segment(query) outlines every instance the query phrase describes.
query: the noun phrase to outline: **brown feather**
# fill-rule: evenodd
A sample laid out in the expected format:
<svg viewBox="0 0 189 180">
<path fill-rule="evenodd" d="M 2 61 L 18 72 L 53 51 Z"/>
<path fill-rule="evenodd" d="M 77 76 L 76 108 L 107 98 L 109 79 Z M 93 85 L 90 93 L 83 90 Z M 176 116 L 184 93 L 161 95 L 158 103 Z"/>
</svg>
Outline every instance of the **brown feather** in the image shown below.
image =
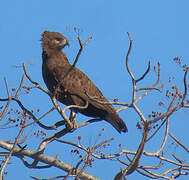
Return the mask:
<svg viewBox="0 0 189 180">
<path fill-rule="evenodd" d="M 45 31 L 42 35 L 42 46 L 43 50 L 42 57 L 43 60 L 42 69 L 43 78 L 46 84 L 48 89 L 54 94 L 56 88 L 56 98 L 62 103 L 66 105 L 74 105 L 72 104 L 83 106 L 88 102 L 88 108 L 81 110 L 75 109 L 76 112 L 79 112 L 87 116 L 92 117 L 103 119 L 110 123 L 119 132 L 126 132 L 127 128 L 125 124 L 121 118 L 120 118 L 115 109 L 112 105 L 102 104 L 95 101 L 88 97 L 88 95 L 92 97 L 98 97 L 98 101 L 108 102 L 101 92 L 88 77 L 87 75 L 86 75 L 78 69 L 74 67 L 69 73 L 63 81 L 62 80 L 65 75 L 71 66 L 65 54 L 60 50 L 68 44 L 68 40 L 64 36 L 59 33 L 55 32 L 51 32 Z M 65 42 L 65 44 L 57 44 L 57 41 Z M 60 82 L 60 87 L 57 91 L 56 87 Z"/>
</svg>

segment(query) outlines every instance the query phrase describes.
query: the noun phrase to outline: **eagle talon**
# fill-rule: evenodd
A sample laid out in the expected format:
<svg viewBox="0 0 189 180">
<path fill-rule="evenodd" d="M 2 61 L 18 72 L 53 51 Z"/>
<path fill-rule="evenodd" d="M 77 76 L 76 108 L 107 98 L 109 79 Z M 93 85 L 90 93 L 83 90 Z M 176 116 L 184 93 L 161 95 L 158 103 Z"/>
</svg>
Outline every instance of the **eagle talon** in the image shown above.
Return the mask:
<svg viewBox="0 0 189 180">
<path fill-rule="evenodd" d="M 65 125 L 68 130 L 69 128 L 70 132 L 71 132 L 75 131 L 78 127 L 77 123 L 75 122 L 77 121 L 73 121 L 71 122 L 69 123 L 71 124 L 66 123 L 66 125 Z"/>
<path fill-rule="evenodd" d="M 77 123 L 75 122 L 77 121 L 73 121 L 73 129 L 77 129 L 78 127 Z"/>
</svg>

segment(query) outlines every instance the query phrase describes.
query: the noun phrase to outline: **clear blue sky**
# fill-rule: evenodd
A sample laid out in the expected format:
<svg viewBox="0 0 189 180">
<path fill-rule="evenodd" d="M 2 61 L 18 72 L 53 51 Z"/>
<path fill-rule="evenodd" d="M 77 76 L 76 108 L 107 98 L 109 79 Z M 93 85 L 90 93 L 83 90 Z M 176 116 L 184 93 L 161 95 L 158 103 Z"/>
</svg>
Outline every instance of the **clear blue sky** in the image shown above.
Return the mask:
<svg viewBox="0 0 189 180">
<path fill-rule="evenodd" d="M 41 48 L 40 43 L 41 33 L 45 30 L 62 32 L 70 41 L 71 47 L 65 49 L 71 63 L 73 61 L 79 48 L 76 35 L 73 30 L 74 25 L 81 29 L 81 38 L 84 42 L 91 35 L 93 38 L 83 51 L 78 63 L 77 67 L 87 74 L 100 89 L 109 100 L 118 97 L 120 101 L 129 103 L 131 99 L 131 82 L 125 67 L 125 55 L 128 48 L 129 42 L 126 32 L 130 32 L 134 42 L 130 62 L 131 67 L 136 76 L 139 76 L 145 69 L 150 58 L 153 66 L 159 61 L 161 65 L 161 72 L 162 74 L 161 83 L 166 83 L 169 76 L 176 76 L 174 83 L 180 84 L 181 91 L 183 87 L 182 82 L 183 72 L 171 59 L 176 56 L 183 56 L 184 63 L 188 64 L 189 54 L 189 24 L 188 20 L 189 16 L 189 0 L 184 0 L 180 1 L 176 0 L 161 0 L 157 1 L 149 0 L 129 0 L 98 0 L 92 1 L 84 0 L 80 1 L 68 0 L 44 0 L 36 1 L 32 0 L 28 1 L 23 0 L 13 1 L 7 0 L 1 2 L 0 11 L 0 33 L 1 41 L 0 46 L 1 52 L 0 57 L 1 61 L 0 72 L 0 84 L 4 89 L 4 84 L 3 77 L 6 76 L 10 87 L 15 87 L 20 79 L 23 72 L 21 68 L 15 68 L 14 65 L 21 65 L 22 62 L 28 63 L 32 63 L 28 70 L 32 77 L 42 85 L 45 86 L 41 73 Z M 93 144 L 102 126 L 106 129 L 104 136 L 98 142 L 102 140 L 114 136 L 115 140 L 107 151 L 107 153 L 117 152 L 119 149 L 117 145 L 120 143 L 126 148 L 135 151 L 141 138 L 141 133 L 136 128 L 136 123 L 140 120 L 132 110 L 127 110 L 119 114 L 125 121 L 129 129 L 129 133 L 120 135 L 108 125 L 104 122 L 93 124 L 64 137 L 66 139 L 77 142 L 77 136 L 82 134 L 84 144 L 87 145 Z M 17 179 L 28 179 L 28 175 L 35 175 L 39 177 L 51 177 L 62 173 L 53 168 L 50 174 L 48 170 L 29 170 L 25 167 L 22 171 L 23 166 L 19 160 L 7 167 L 8 172 L 7 179 L 13 179 L 17 174 Z M 119 166 L 114 162 L 104 161 L 100 162 L 95 160 L 93 168 L 87 171 L 103 179 L 109 179 L 119 171 Z M 45 96 L 41 94 L 38 90 L 34 90 L 29 97 L 23 94 L 21 95 L 21 99 L 25 101 L 27 106 L 34 109 L 40 107 L 42 113 L 46 111 L 51 105 L 50 100 Z M 187 145 L 189 145 L 187 140 L 182 137 L 186 134 L 188 127 L 185 125 L 188 112 L 177 112 L 174 120 L 171 124 L 171 131 Z M 56 145 L 55 143 L 47 149 L 46 153 L 55 156 L 53 147 L 55 146 L 62 151 L 59 151 L 61 159 L 65 161 L 64 156 L 71 156 L 66 161 L 73 165 L 77 162 L 77 158 L 72 157 L 71 153 L 66 154 L 66 146 L 62 145 Z M 139 104 L 146 116 L 149 112 L 155 108 L 160 97 L 158 93 L 153 93 L 153 102 L 150 97 L 145 99 L 145 106 L 141 103 Z M 147 179 L 135 173 L 128 178 L 130 179 Z M 32 137 L 30 141 L 36 142 L 35 147 L 31 146 L 34 150 L 40 141 Z M 148 82 L 152 82 L 150 79 L 155 76 L 151 73 L 143 85 Z M 5 95 L 4 90 L 2 87 L 0 91 L 1 97 Z M 171 151 L 175 148 L 169 147 L 166 152 Z M 34 125 L 32 132 L 39 128 Z M 0 138 L 4 138 L 1 130 Z M 31 134 L 26 130 L 26 135 Z M 161 139 L 161 133 L 157 136 Z M 162 141 L 156 141 L 157 145 Z M 107 169 L 104 169 L 105 162 Z M 11 134 L 14 135 L 13 128 Z M 187 179 L 185 176 L 181 179 Z M 53 115 L 52 119 L 57 116 Z M 83 116 L 79 116 L 83 120 Z"/>
</svg>

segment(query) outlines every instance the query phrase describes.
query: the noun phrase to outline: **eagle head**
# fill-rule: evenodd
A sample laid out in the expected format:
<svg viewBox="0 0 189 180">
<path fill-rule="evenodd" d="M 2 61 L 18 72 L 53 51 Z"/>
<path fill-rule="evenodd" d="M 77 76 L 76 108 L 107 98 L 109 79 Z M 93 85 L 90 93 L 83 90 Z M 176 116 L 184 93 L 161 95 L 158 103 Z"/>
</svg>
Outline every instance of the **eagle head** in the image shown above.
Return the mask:
<svg viewBox="0 0 189 180">
<path fill-rule="evenodd" d="M 69 47 L 69 42 L 66 37 L 64 37 L 61 33 L 57 32 L 54 32 L 44 31 L 42 35 L 42 40 L 41 38 L 42 44 L 43 49 L 48 49 L 61 51 L 64 47 L 68 45 Z"/>
</svg>

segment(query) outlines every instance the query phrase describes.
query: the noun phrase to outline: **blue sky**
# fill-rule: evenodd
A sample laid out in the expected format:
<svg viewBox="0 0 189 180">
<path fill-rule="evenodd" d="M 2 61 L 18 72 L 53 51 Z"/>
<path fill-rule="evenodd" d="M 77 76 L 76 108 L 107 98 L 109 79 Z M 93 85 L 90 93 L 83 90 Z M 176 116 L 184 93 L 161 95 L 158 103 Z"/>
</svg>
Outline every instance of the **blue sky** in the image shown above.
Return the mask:
<svg viewBox="0 0 189 180">
<path fill-rule="evenodd" d="M 92 39 L 88 44 L 83 51 L 78 63 L 77 67 L 87 74 L 102 91 L 109 100 L 118 97 L 120 101 L 129 103 L 131 99 L 131 81 L 125 68 L 125 55 L 128 49 L 129 41 L 126 32 L 130 32 L 133 39 L 133 48 L 130 59 L 130 65 L 136 77 L 143 73 L 149 61 L 154 65 L 159 61 L 161 65 L 161 83 L 167 83 L 168 76 L 175 76 L 174 83 L 179 85 L 182 91 L 183 86 L 182 79 L 183 73 L 176 63 L 172 61 L 173 57 L 178 56 L 183 56 L 182 62 L 188 64 L 189 54 L 188 48 L 189 46 L 189 21 L 188 0 L 161 0 L 157 1 L 147 0 L 140 1 L 134 0 L 116 0 L 76 1 L 54 0 L 26 1 L 22 0 L 14 1 L 7 0 L 2 2 L 0 8 L 0 33 L 1 41 L 0 45 L 1 51 L 0 81 L 1 87 L 4 87 L 3 77 L 7 77 L 9 88 L 16 87 L 23 72 L 21 68 L 15 68 L 15 65 L 21 65 L 22 62 L 28 63 L 32 63 L 28 70 L 33 79 L 45 86 L 41 73 L 41 44 L 40 46 L 41 33 L 45 30 L 62 32 L 69 40 L 72 47 L 64 49 L 70 61 L 73 62 L 79 48 L 77 40 L 77 35 L 72 28 L 75 26 L 81 30 L 80 37 L 84 41 L 91 35 Z M 104 136 L 101 140 L 114 136 L 115 140 L 112 144 L 112 148 L 108 149 L 107 152 L 117 152 L 119 143 L 122 143 L 125 148 L 135 151 L 141 138 L 141 132 L 136 129 L 136 123 L 140 120 L 132 110 L 127 110 L 120 113 L 120 115 L 125 121 L 129 129 L 129 133 L 120 135 L 104 122 L 97 123 L 81 129 L 69 135 L 65 136 L 65 139 L 77 142 L 77 136 L 82 135 L 84 143 L 86 146 L 94 143 L 102 126 L 106 129 Z M 12 179 L 16 171 L 23 173 L 18 173 L 19 179 L 28 179 L 28 175 L 38 175 L 38 177 L 49 177 L 62 173 L 53 169 L 49 175 L 47 170 L 28 170 L 26 167 L 24 172 L 14 166 L 24 168 L 17 159 L 16 164 L 14 163 L 7 168 L 8 172 L 7 179 Z M 50 100 L 38 90 L 33 90 L 30 97 L 22 94 L 21 98 L 29 108 L 35 109 L 39 107 L 43 113 L 51 106 Z M 113 163 L 108 161 L 100 162 L 95 160 L 93 169 L 88 169 L 89 172 L 103 179 L 109 179 L 119 171 L 119 167 L 116 162 Z M 185 123 L 188 112 L 181 111 L 175 114 L 174 119 L 171 124 L 170 130 L 187 145 L 188 141 L 183 138 L 187 131 Z M 164 95 L 155 92 L 138 105 L 146 115 L 156 108 L 158 100 Z M 53 147 L 55 146 L 65 152 L 66 146 L 53 143 L 46 152 L 54 156 Z M 144 83 L 139 84 L 145 86 L 155 78 L 155 73 L 151 72 Z M 146 179 L 135 173 L 129 177 L 133 179 L 139 178 Z M 35 149 L 40 141 L 40 139 L 31 138 L 37 145 L 30 147 Z M 70 160 L 72 154 L 66 161 L 72 164 L 76 163 L 77 159 Z M 155 143 L 160 144 L 162 135 L 159 134 Z M 49 117 L 53 119 L 60 118 L 56 113 Z M 103 163 L 107 163 L 107 170 L 102 169 Z M 0 89 L 1 96 L 5 96 L 4 89 Z M 32 129 L 32 132 L 39 128 L 35 125 Z M 169 152 L 174 148 L 170 147 L 166 150 Z M 15 128 L 15 132 L 11 132 L 12 135 L 17 132 Z M 86 117 L 79 116 L 82 120 Z M 0 138 L 5 137 L 1 133 Z"/>
</svg>

